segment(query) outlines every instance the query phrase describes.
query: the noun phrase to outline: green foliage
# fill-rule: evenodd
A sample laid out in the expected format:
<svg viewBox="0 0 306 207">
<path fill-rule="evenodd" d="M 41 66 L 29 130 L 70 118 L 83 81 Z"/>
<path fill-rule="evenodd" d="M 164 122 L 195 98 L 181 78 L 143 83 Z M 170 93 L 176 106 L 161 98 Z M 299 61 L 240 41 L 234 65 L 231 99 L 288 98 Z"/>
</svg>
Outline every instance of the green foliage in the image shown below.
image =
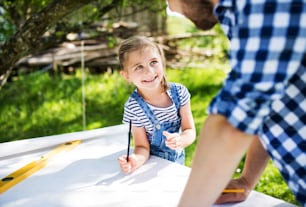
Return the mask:
<svg viewBox="0 0 306 207">
<path fill-rule="evenodd" d="M 18 80 L 2 89 L 0 96 L 1 104 L 0 109 L 1 113 L 0 122 L 0 142 L 64 133 L 82 130 L 82 83 L 81 74 L 78 72 L 76 76 L 56 76 L 52 77 L 45 73 L 35 73 L 25 76 L 20 76 Z M 122 79 L 116 70 L 113 74 L 95 75 L 87 75 L 85 82 L 86 100 L 86 115 L 87 129 L 91 129 L 119 124 L 121 123 L 124 103 L 134 87 L 128 84 Z M 183 70 L 167 70 L 169 81 L 180 82 L 188 87 L 192 96 L 192 107 L 198 129 L 202 123 L 205 116 L 205 109 L 211 98 L 221 86 L 221 82 L 225 76 L 223 70 L 203 69 L 187 69 L 187 71 Z"/>
<path fill-rule="evenodd" d="M 1 125 L 0 130 L 0 141 L 2 142 L 27 138 L 78 131 L 82 131 L 82 84 L 80 76 L 72 77 L 67 76 L 61 77 L 51 77 L 47 74 L 34 73 L 28 76 L 21 77 L 20 79 L 2 89 L 0 95 L 1 105 L 0 109 L 1 113 L 0 121 Z M 121 123 L 122 110 L 123 104 L 131 87 L 127 87 L 125 83 L 116 72 L 113 76 L 89 76 L 85 83 L 86 97 L 86 113 L 88 125 L 87 129 L 109 126 Z M 111 107 L 114 113 L 108 112 Z"/>
<path fill-rule="evenodd" d="M 205 111 L 211 99 L 217 92 L 221 88 L 221 84 L 225 76 L 225 71 L 216 69 L 194 69 L 190 68 L 185 70 L 168 70 L 167 75 L 170 81 L 179 82 L 185 85 L 188 89 L 191 94 L 191 106 L 197 130 L 197 134 L 199 134 L 199 130 L 204 122 L 203 121 L 206 117 L 206 113 Z"/>
<path fill-rule="evenodd" d="M 206 50 L 207 56 L 200 55 L 200 57 L 196 56 L 190 58 L 189 56 L 185 57 L 181 59 L 187 63 L 191 63 L 195 65 L 201 65 L 205 68 L 213 66 L 209 65 L 202 65 L 206 63 L 211 64 L 211 62 L 206 59 L 214 59 L 214 62 L 220 61 L 221 64 L 224 68 L 224 62 L 227 62 L 227 55 L 229 44 L 228 38 L 226 37 L 221 29 L 221 26 L 218 24 L 210 30 L 206 31 L 206 35 L 203 35 L 203 31 L 197 29 L 191 21 L 183 17 L 179 16 L 168 16 L 167 21 L 167 26 L 168 24 L 167 30 L 170 35 L 176 35 L 184 33 L 198 33 L 202 32 L 200 36 L 198 35 L 191 38 L 186 38 L 176 42 L 176 47 L 177 47 L 185 51 L 196 53 L 205 53 Z"/>
<path fill-rule="evenodd" d="M 8 39 L 15 31 L 16 33 L 16 28 L 19 28 L 31 15 L 36 13 L 38 12 L 44 7 L 52 1 L 50 0 L 46 0 L 42 1 L 40 0 L 22 1 L 18 1 L 2 0 L 0 4 L 0 41 L 2 41 Z"/>
<path fill-rule="evenodd" d="M 271 161 L 270 162 L 270 163 L 265 170 L 261 177 L 259 182 L 256 187 L 255 190 L 259 191 L 277 198 L 283 198 L 287 201 L 294 204 L 298 205 L 298 203 L 287 185 L 283 180 L 283 178 L 277 168 L 273 165 Z"/>
<path fill-rule="evenodd" d="M 211 99 L 217 92 L 221 87 L 221 83 L 225 76 L 224 70 L 204 69 L 196 69 L 191 68 L 184 70 L 168 70 L 167 74 L 169 81 L 173 82 L 177 82 L 181 83 L 187 87 L 191 95 L 191 107 L 196 127 L 196 131 L 197 135 L 198 135 L 202 126 L 203 122 L 206 117 L 206 109 Z M 191 164 L 197 142 L 197 139 L 194 144 L 186 148 L 186 160 L 185 164 L 188 166 L 191 166 Z"/>
<path fill-rule="evenodd" d="M 221 28 L 220 24 L 216 24 L 212 29 L 206 32 L 210 32 L 215 35 L 209 37 L 209 36 L 198 37 L 192 41 L 190 41 L 186 40 L 185 45 L 193 46 L 191 45 L 193 45 L 197 47 L 206 48 L 208 47 L 214 49 L 222 49 L 219 51 L 227 51 L 229 42 L 227 38 L 224 34 Z M 197 29 L 194 25 L 190 20 L 180 16 L 168 16 L 167 21 L 167 32 L 172 35 L 186 33 L 193 33 L 202 32 L 202 30 Z M 217 36 L 219 38 L 214 38 Z"/>
<path fill-rule="evenodd" d="M 79 73 L 75 76 L 50 77 L 48 74 L 34 73 L 20 78 L 18 80 L 2 89 L 0 95 L 0 142 L 2 142 L 65 133 L 79 131 L 83 130 L 82 125 L 82 79 Z M 127 84 L 120 76 L 117 71 L 112 74 L 96 75 L 87 75 L 85 82 L 86 96 L 86 116 L 87 130 L 92 129 L 120 124 L 122 120 L 123 105 L 134 88 L 133 86 Z M 188 88 L 191 94 L 191 105 L 198 135 L 206 116 L 205 111 L 211 99 L 221 87 L 226 71 L 220 69 L 216 63 L 216 69 L 195 69 L 191 68 L 184 70 L 168 70 L 167 74 L 169 81 L 182 83 Z M 292 203 L 296 203 L 292 194 L 274 166 L 270 163 L 256 188 L 259 191 L 285 200 Z M 186 165 L 190 167 L 197 141 L 186 149 Z M 243 162 L 241 162 L 239 169 L 243 169 Z"/>
<path fill-rule="evenodd" d="M 1 91 L 0 96 L 0 142 L 2 142 L 72 132 L 83 130 L 82 119 L 82 78 L 79 71 L 75 76 L 56 76 L 52 77 L 45 73 L 33 73 L 29 75 L 21 76 L 14 82 L 6 85 Z M 123 105 L 134 88 L 133 86 L 129 85 L 122 79 L 117 71 L 112 74 L 94 75 L 86 74 L 85 86 L 86 96 L 86 121 L 87 125 L 86 129 L 92 129 L 120 124 L 122 123 Z M 215 58 L 202 61 L 202 69 L 188 68 L 181 70 L 168 69 L 167 74 L 169 81 L 182 83 L 188 88 L 191 94 L 191 105 L 196 127 L 198 137 L 203 123 L 206 118 L 206 110 L 209 103 L 212 98 L 218 91 L 221 87 L 226 74 L 229 70 L 229 66 L 225 60 L 223 54 Z M 273 164 L 270 161 L 256 188 L 256 190 L 292 203 L 297 204 L 296 200 L 279 173 Z M 212 29 L 217 34 L 217 38 L 206 39 L 202 38 L 195 43 L 190 40 L 183 42 L 181 46 L 187 46 L 188 44 L 199 45 L 203 47 L 225 52 L 228 46 L 224 36 L 218 25 Z M 177 33 L 195 30 L 193 24 L 185 19 L 174 17 L 169 19 L 170 23 L 169 30 Z M 195 149 L 197 144 L 197 141 L 186 149 L 186 165 L 190 167 L 193 158 Z M 243 168 L 244 158 L 238 167 L 234 177 L 239 176 Z M 179 21 L 179 26 L 175 26 L 174 21 Z"/>
<path fill-rule="evenodd" d="M 137 0 L 133 1 L 123 0 L 93 0 L 95 1 L 90 1 L 81 7 L 70 12 L 70 14 L 63 16 L 60 21 L 57 21 L 55 25 L 53 24 L 48 26 L 48 30 L 46 34 L 48 34 L 48 38 L 62 39 L 66 35 L 73 32 L 76 33 L 82 32 L 87 34 L 91 37 L 101 35 L 98 30 L 100 29 L 98 25 L 102 27 L 109 25 L 117 21 L 124 21 L 125 16 L 124 11 L 125 7 L 135 8 L 137 13 L 146 10 L 157 13 L 161 13 L 163 17 L 165 13 L 166 1 L 161 0 L 157 1 L 153 1 Z M 55 3 L 55 1 L 49 0 L 12 1 L 10 0 L 0 0 L 0 42 L 5 42 L 16 33 L 23 26 L 26 21 L 35 15 L 39 14 L 40 11 L 50 8 L 50 5 Z M 97 30 L 93 32 L 94 28 L 95 26 Z M 74 3 L 72 0 L 70 6 Z M 44 40 L 48 39 L 44 36 Z"/>
<path fill-rule="evenodd" d="M 189 31 L 196 30 L 194 25 L 190 20 L 180 16 L 168 16 L 167 21 L 167 32 L 172 35 L 177 34 L 185 33 L 185 32 Z"/>
<path fill-rule="evenodd" d="M 5 18 L 6 16 L 6 12 L 0 5 L 0 42 L 4 42 L 5 41 L 10 37 L 12 36 L 16 29 L 13 24 L 12 24 Z"/>
</svg>

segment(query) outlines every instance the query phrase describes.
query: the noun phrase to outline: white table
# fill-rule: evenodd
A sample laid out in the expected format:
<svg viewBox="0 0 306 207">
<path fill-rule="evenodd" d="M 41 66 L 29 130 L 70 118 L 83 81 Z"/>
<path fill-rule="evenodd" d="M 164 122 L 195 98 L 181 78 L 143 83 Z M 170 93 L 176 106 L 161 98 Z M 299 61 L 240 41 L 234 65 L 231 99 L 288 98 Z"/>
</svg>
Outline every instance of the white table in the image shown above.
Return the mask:
<svg viewBox="0 0 306 207">
<path fill-rule="evenodd" d="M 121 172 L 117 161 L 117 157 L 126 153 L 128 125 L 119 125 L 99 129 L 30 139 L 4 143 L 0 144 L 0 180 L 31 162 L 40 159 L 59 145 L 68 141 L 77 140 L 82 140 L 81 144 L 70 150 L 57 152 L 54 156 L 48 159 L 45 166 L 28 177 L 9 188 L 0 194 L 0 207 L 105 207 L 169 207 L 176 206 L 178 202 L 191 168 L 183 166 L 152 156 L 147 163 L 132 174 L 126 175 Z M 217 205 L 215 206 L 242 207 L 295 207 L 290 204 L 255 191 L 254 190 L 246 201 L 237 204 Z"/>
</svg>

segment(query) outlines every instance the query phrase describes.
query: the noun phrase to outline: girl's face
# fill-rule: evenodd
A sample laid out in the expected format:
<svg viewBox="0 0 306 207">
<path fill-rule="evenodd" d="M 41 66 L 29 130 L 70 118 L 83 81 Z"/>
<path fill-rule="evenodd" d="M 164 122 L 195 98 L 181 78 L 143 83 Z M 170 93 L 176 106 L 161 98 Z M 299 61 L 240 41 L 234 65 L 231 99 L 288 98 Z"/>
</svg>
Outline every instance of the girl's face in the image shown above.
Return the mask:
<svg viewBox="0 0 306 207">
<path fill-rule="evenodd" d="M 161 56 L 160 55 L 156 48 L 150 47 L 149 46 L 126 54 L 125 62 L 123 64 L 125 69 L 121 71 L 121 75 L 129 82 L 134 84 L 139 90 L 154 90 L 161 88 L 161 82 L 163 79 L 164 74 L 164 70 Z"/>
</svg>

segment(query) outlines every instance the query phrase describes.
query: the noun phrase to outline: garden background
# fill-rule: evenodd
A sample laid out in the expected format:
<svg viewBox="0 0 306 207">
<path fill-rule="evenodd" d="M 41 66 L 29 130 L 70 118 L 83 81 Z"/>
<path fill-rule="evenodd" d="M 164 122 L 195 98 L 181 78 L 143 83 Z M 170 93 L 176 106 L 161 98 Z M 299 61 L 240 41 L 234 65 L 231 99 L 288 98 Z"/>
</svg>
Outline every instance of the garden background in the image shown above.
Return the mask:
<svg viewBox="0 0 306 207">
<path fill-rule="evenodd" d="M 68 74 L 61 71 L 55 74 L 38 67 L 33 68 L 25 72 L 21 70 L 2 87 L 0 91 L 0 142 L 4 142 L 37 137 L 59 134 L 93 129 L 122 124 L 123 105 L 134 88 L 132 85 L 128 85 L 119 75 L 119 68 L 114 67 L 110 70 L 99 73 L 92 73 L 86 65 L 73 66 L 73 73 Z M 213 96 L 218 92 L 227 73 L 230 69 L 226 54 L 228 47 L 228 41 L 222 32 L 218 24 L 210 31 L 212 35 L 195 35 L 188 38 L 182 38 L 175 42 L 175 46 L 183 55 L 178 55 L 170 60 L 167 69 L 167 74 L 169 81 L 182 83 L 188 88 L 191 94 L 191 103 L 192 111 L 195 121 L 198 140 L 199 132 L 206 117 L 206 109 Z M 276 168 L 270 161 L 255 189 L 260 192 L 297 204 L 294 197 Z M 166 35 L 195 34 L 201 32 L 186 18 L 168 13 L 166 20 Z M 192 160 L 197 141 L 186 149 L 186 165 L 191 166 Z M 14 33 L 5 33 L 2 31 L 10 31 L 2 28 L 0 38 L 3 46 Z M 239 176 L 243 168 L 244 160 L 242 160 L 233 177 Z M 109 47 L 119 44 L 121 40 L 111 39 L 108 35 Z M 199 55 L 184 55 L 186 53 Z"/>
</svg>

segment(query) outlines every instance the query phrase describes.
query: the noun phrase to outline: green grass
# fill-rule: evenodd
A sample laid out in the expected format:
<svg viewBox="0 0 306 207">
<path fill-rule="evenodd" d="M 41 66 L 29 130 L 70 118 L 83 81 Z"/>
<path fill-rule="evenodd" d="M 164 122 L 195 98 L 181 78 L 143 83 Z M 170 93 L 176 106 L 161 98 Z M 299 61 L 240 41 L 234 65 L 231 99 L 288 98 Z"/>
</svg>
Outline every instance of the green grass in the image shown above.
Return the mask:
<svg viewBox="0 0 306 207">
<path fill-rule="evenodd" d="M 4 142 L 9 141 L 49 135 L 83 130 L 82 120 L 82 81 L 80 73 L 74 76 L 50 76 L 46 73 L 40 73 L 36 72 L 26 76 L 21 76 L 17 81 L 8 84 L 1 90 L 0 97 L 1 104 L 0 107 L 1 114 L 0 121 L 0 142 Z M 134 87 L 126 83 L 116 70 L 113 74 L 95 75 L 87 75 L 85 82 L 86 108 L 86 121 L 87 125 L 86 129 L 91 129 L 109 126 L 117 124 L 121 124 L 123 109 L 123 105 Z M 220 70 L 206 69 L 198 69 L 172 70 L 168 69 L 167 74 L 169 81 L 178 82 L 182 83 L 188 87 L 192 96 L 192 107 L 198 129 L 202 123 L 205 116 L 205 110 L 212 95 L 214 95 L 221 86 L 221 83 L 224 77 L 224 71 Z"/>
<path fill-rule="evenodd" d="M 82 119 L 82 83 L 80 75 L 74 76 L 51 77 L 47 74 L 36 73 L 23 77 L 11 84 L 9 84 L 1 91 L 0 96 L 1 104 L 0 108 L 1 114 L 0 121 L 1 125 L 0 130 L 0 141 L 2 142 L 49 135 L 83 130 Z M 114 125 L 120 123 L 123 109 L 122 104 L 125 100 L 130 89 L 117 73 L 113 75 L 93 76 L 88 77 L 85 87 L 86 93 L 86 113 L 87 129 L 90 129 Z M 111 114 L 109 109 L 112 109 Z"/>
<path fill-rule="evenodd" d="M 0 142 L 4 142 L 23 139 L 45 136 L 79 131 L 83 131 L 82 104 L 82 82 L 81 73 L 79 72 L 75 75 L 50 76 L 46 73 L 34 73 L 25 76 L 21 76 L 15 81 L 6 85 L 0 92 Z M 181 47 L 200 45 L 205 48 L 212 49 L 218 54 L 210 59 L 200 60 L 201 64 L 201 69 L 197 68 L 186 68 L 182 70 L 167 69 L 167 74 L 169 81 L 182 83 L 188 88 L 191 94 L 191 105 L 198 136 L 203 123 L 206 118 L 206 110 L 209 103 L 212 98 L 222 86 L 222 82 L 229 68 L 225 55 L 228 45 L 228 41 L 221 31 L 218 24 L 213 30 L 217 35 L 215 38 L 209 37 L 184 41 L 180 43 Z M 120 77 L 119 73 L 115 71 L 113 74 L 93 75 L 87 74 L 85 82 L 86 100 L 86 130 L 116 125 L 122 123 L 123 106 L 128 97 L 133 90 L 133 86 L 129 85 Z M 296 200 L 279 173 L 275 166 L 270 162 L 261 177 L 260 181 L 255 189 L 260 192 L 279 198 L 291 203 L 297 204 Z M 183 18 L 173 17 L 168 19 L 169 33 L 174 34 L 197 31 L 191 22 Z M 195 148 L 197 144 L 197 139 L 194 144 L 186 148 L 186 165 L 190 167 L 193 157 Z M 243 161 L 242 159 L 237 171 L 233 176 L 238 176 L 243 166 Z"/>
<path fill-rule="evenodd" d="M 23 76 L 14 82 L 7 85 L 1 90 L 0 97 L 0 111 L 1 115 L 0 120 L 0 142 L 4 142 L 23 139 L 79 131 L 83 131 L 82 118 L 82 80 L 80 74 L 73 76 L 52 77 L 45 73 L 35 73 L 25 76 Z M 133 89 L 133 86 L 129 85 L 120 77 L 119 73 L 115 71 L 113 74 L 95 75 L 87 75 L 85 83 L 86 95 L 86 121 L 88 130 L 103 127 L 121 124 L 124 103 Z M 222 70 L 223 66 L 219 63 L 211 63 L 214 68 L 196 69 L 188 68 L 184 70 L 178 70 L 168 69 L 167 74 L 169 81 L 179 82 L 185 85 L 189 90 L 191 94 L 191 105 L 198 135 L 203 122 L 206 117 L 206 109 L 211 99 L 222 86 L 222 82 L 226 74 L 226 70 Z M 296 204 L 294 197 L 273 164 L 269 163 L 268 167 L 263 174 L 255 190 Z M 186 165 L 190 167 L 197 142 L 186 148 Z M 242 161 L 240 167 L 244 166 Z M 239 172 L 234 175 L 239 176 Z"/>
<path fill-rule="evenodd" d="M 298 204 L 294 196 L 287 185 L 284 181 L 280 173 L 277 169 L 272 163 L 272 161 L 271 160 L 261 177 L 260 180 L 255 189 L 256 190 L 272 196 L 278 198 L 286 200 L 288 202 L 298 205 Z"/>
</svg>

